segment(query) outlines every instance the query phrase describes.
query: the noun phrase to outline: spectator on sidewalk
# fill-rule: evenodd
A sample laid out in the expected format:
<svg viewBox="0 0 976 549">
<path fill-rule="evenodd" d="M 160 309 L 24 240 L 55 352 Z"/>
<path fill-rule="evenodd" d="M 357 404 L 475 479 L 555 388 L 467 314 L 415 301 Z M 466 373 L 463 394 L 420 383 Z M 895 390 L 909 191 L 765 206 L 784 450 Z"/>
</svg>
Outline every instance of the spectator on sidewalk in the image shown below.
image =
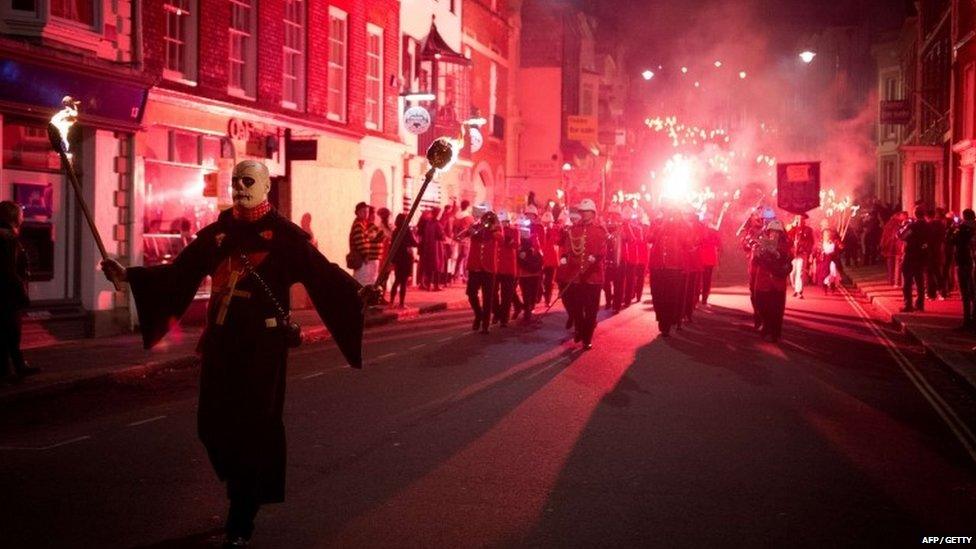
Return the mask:
<svg viewBox="0 0 976 549">
<path fill-rule="evenodd" d="M 944 300 L 946 296 L 944 288 L 943 265 L 945 252 L 944 248 L 947 225 L 945 221 L 945 209 L 939 208 L 928 212 L 928 251 L 926 267 L 926 279 L 927 293 L 929 300 Z"/>
<path fill-rule="evenodd" d="M 884 259 L 887 270 L 888 280 L 889 284 L 897 288 L 902 288 L 902 265 L 904 253 L 904 242 L 898 238 L 898 231 L 908 218 L 907 212 L 901 211 L 891 216 L 884 228 L 881 239 L 881 253 Z"/>
<path fill-rule="evenodd" d="M 380 221 L 377 226 L 383 235 L 383 239 L 381 243 L 381 252 L 378 264 L 382 265 L 390 251 L 394 229 L 390 222 L 391 211 L 386 206 L 378 209 L 376 213 Z M 387 288 L 390 271 L 389 270 L 383 274 L 383 278 L 377 280 L 377 284 L 384 290 Z"/>
<path fill-rule="evenodd" d="M 395 222 L 395 231 L 405 231 L 401 245 L 394 253 L 392 260 L 394 268 L 394 281 L 390 291 L 390 301 L 391 307 L 396 299 L 397 294 L 399 294 L 398 308 L 403 309 L 407 287 L 413 269 L 414 257 L 412 249 L 418 246 L 418 242 L 409 226 L 403 227 L 407 216 L 402 213 L 397 215 Z"/>
<path fill-rule="evenodd" d="M 374 223 L 375 215 L 375 210 L 364 202 L 360 202 L 355 209 L 356 218 L 353 223 L 350 233 L 350 256 L 355 256 L 349 265 L 353 270 L 353 276 L 363 286 L 375 284 L 378 272 L 379 260 L 382 249 L 384 234 Z"/>
<path fill-rule="evenodd" d="M 474 217 L 470 207 L 470 201 L 466 200 L 462 200 L 460 204 L 460 210 L 455 214 L 454 231 L 454 235 L 457 245 L 457 256 L 453 274 L 452 281 L 466 283 L 467 269 L 467 263 L 471 245 L 470 234 L 470 229 L 474 222 Z"/>
<path fill-rule="evenodd" d="M 902 269 L 904 306 L 900 311 L 905 312 L 924 311 L 925 291 L 925 271 L 929 261 L 929 226 L 925 219 L 925 212 L 922 206 L 917 206 L 915 210 L 915 218 L 909 218 L 903 226 L 899 229 L 898 238 L 904 242 L 904 252 Z M 913 285 L 917 291 L 917 295 L 914 306 L 912 300 Z"/>
<path fill-rule="evenodd" d="M 0 204 L 0 294 L 2 298 L 0 302 L 0 377 L 5 378 L 12 373 L 11 381 L 20 381 L 24 376 L 37 373 L 40 369 L 29 366 L 24 359 L 20 349 L 23 311 L 30 303 L 28 291 L 28 268 L 26 252 L 18 239 L 20 228 L 23 222 L 23 210 L 17 203 L 3 200 Z"/>
<path fill-rule="evenodd" d="M 974 278 L 974 251 L 973 247 L 976 243 L 974 236 L 976 232 L 976 213 L 971 209 L 964 209 L 962 217 L 962 221 L 953 232 L 952 237 L 957 275 L 962 300 L 963 312 L 963 322 L 960 328 L 964 330 L 971 330 L 974 325 L 973 321 L 974 305 L 976 305 L 976 292 L 973 287 L 976 282 Z"/>
</svg>

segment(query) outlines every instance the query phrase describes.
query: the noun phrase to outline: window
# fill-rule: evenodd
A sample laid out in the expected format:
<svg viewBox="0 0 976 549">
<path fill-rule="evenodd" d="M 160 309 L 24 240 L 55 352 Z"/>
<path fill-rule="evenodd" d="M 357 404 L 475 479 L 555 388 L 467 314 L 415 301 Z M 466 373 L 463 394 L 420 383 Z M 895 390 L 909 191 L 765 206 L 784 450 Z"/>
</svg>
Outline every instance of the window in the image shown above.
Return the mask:
<svg viewBox="0 0 976 549">
<path fill-rule="evenodd" d="M 165 63 L 163 76 L 169 79 L 184 81 L 193 81 L 196 77 L 196 34 L 197 16 L 196 12 L 197 0 L 166 0 L 163 7 L 166 20 L 163 40 L 165 49 Z"/>
<path fill-rule="evenodd" d="M 304 0 L 286 0 L 284 22 L 285 40 L 283 48 L 283 106 L 300 110 L 305 109 L 305 33 L 304 29 L 306 16 Z"/>
<path fill-rule="evenodd" d="M 488 130 L 490 134 L 494 134 L 495 128 L 495 117 L 497 113 L 498 72 L 498 66 L 496 62 L 491 61 L 489 67 L 489 88 L 488 121 Z"/>
<path fill-rule="evenodd" d="M 383 93 L 382 89 L 383 73 L 383 30 L 375 25 L 367 24 L 367 47 L 366 56 L 367 62 L 366 79 L 365 110 L 366 108 L 365 124 L 368 129 L 382 130 L 383 104 Z"/>
<path fill-rule="evenodd" d="M 884 100 L 894 100 L 898 99 L 897 81 L 896 77 L 886 77 L 884 80 Z M 891 140 L 897 138 L 897 127 L 891 124 L 884 124 L 882 127 L 882 135 L 884 140 Z"/>
<path fill-rule="evenodd" d="M 582 88 L 580 109 L 579 114 L 585 116 L 590 116 L 593 114 L 594 88 L 592 84 L 583 84 Z"/>
<path fill-rule="evenodd" d="M 970 63 L 964 68 L 963 84 L 964 88 L 963 93 L 963 137 L 966 139 L 974 139 L 974 102 L 976 102 L 976 64 Z"/>
<path fill-rule="evenodd" d="M 417 91 L 415 84 L 415 74 L 417 62 L 417 40 L 405 35 L 403 37 L 401 76 L 403 80 L 402 91 Z"/>
<path fill-rule="evenodd" d="M 347 13 L 330 5 L 329 13 L 328 94 L 327 98 L 329 119 L 342 122 L 346 121 L 347 85 Z"/>
<path fill-rule="evenodd" d="M 50 0 L 50 15 L 79 23 L 92 28 L 95 24 L 95 3 L 90 0 Z"/>
<path fill-rule="evenodd" d="M 251 98 L 256 97 L 256 17 L 255 0 L 231 0 L 231 20 L 229 30 L 229 61 L 230 65 L 228 93 Z"/>
</svg>

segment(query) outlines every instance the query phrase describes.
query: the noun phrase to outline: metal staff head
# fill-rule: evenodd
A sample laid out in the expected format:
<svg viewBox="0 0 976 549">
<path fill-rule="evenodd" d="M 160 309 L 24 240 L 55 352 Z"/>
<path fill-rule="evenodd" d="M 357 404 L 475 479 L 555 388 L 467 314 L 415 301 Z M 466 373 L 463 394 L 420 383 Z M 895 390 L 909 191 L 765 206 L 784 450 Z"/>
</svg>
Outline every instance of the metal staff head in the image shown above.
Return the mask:
<svg viewBox="0 0 976 549">
<path fill-rule="evenodd" d="M 78 105 L 81 103 L 70 96 L 65 96 L 62 100 L 62 109 L 52 117 L 48 126 L 48 136 L 52 146 L 57 153 L 68 155 L 70 154 L 70 144 L 68 138 L 68 134 L 70 130 L 77 121 L 78 113 Z"/>
</svg>

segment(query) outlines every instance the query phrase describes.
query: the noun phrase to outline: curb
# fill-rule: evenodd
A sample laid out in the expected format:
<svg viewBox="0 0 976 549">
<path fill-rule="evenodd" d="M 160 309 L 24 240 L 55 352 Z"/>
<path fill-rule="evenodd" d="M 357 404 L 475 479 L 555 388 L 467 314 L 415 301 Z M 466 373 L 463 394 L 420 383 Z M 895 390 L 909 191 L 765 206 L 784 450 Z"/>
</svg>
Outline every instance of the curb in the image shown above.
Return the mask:
<svg viewBox="0 0 976 549">
<path fill-rule="evenodd" d="M 866 291 L 858 284 L 856 280 L 850 279 L 850 283 L 857 292 L 864 297 L 877 313 L 882 321 L 895 327 L 899 333 L 906 335 L 915 343 L 921 346 L 924 350 L 926 355 L 940 363 L 961 380 L 969 384 L 971 389 L 976 390 L 976 375 L 957 366 L 954 360 L 936 346 L 926 341 L 917 331 L 898 317 L 898 312 L 890 310 L 889 306 L 885 305 L 881 297 L 871 292 Z"/>
<path fill-rule="evenodd" d="M 199 367 L 200 359 L 195 353 L 174 356 L 131 366 L 110 372 L 105 372 L 70 380 L 58 381 L 35 387 L 30 387 L 18 392 L 0 396 L 0 406 L 23 404 L 30 401 L 64 394 L 76 390 L 87 390 L 140 383 L 149 377 L 167 370 L 176 371 Z M 388 325 L 399 321 L 450 310 L 466 308 L 469 302 L 459 300 L 451 302 L 442 302 L 424 306 L 392 311 L 386 311 L 367 318 L 365 324 L 366 328 Z M 329 332 L 322 323 L 303 327 L 302 344 L 317 343 L 331 339 Z"/>
</svg>

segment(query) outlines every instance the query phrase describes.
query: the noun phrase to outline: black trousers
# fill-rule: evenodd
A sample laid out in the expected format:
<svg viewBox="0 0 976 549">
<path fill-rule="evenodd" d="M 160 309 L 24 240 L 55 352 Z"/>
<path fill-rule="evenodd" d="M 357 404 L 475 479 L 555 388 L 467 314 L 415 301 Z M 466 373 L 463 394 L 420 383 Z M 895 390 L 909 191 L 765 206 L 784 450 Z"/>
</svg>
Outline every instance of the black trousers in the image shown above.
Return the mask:
<svg viewBox="0 0 976 549">
<path fill-rule="evenodd" d="M 630 296 L 631 300 L 640 303 L 643 296 L 646 276 L 646 266 L 643 264 L 631 264 L 630 269 L 631 280 L 630 287 Z"/>
<path fill-rule="evenodd" d="M 540 275 L 534 276 L 523 276 L 518 279 L 518 284 L 522 294 L 523 301 L 524 319 L 528 321 L 531 317 L 534 307 L 538 300 L 538 296 L 540 288 Z"/>
<path fill-rule="evenodd" d="M 926 267 L 927 293 L 930 300 L 935 298 L 938 294 L 944 293 L 944 282 L 941 257 L 933 257 L 929 259 Z"/>
<path fill-rule="evenodd" d="M 680 324 L 682 313 L 682 307 L 685 289 L 685 273 L 677 269 L 653 269 L 651 273 L 651 295 L 656 318 L 662 333 L 668 333 L 672 326 Z"/>
<path fill-rule="evenodd" d="M 770 336 L 775 340 L 781 336 L 783 320 L 785 311 L 786 295 L 785 291 L 762 291 L 756 292 L 756 303 L 760 314 L 762 318 L 763 328 L 763 333 Z"/>
<path fill-rule="evenodd" d="M 714 266 L 705 266 L 702 273 L 701 288 L 701 301 L 703 304 L 707 304 L 711 289 Z"/>
<path fill-rule="evenodd" d="M 397 295 L 399 292 L 399 303 L 401 306 L 404 304 L 406 291 L 410 275 L 411 266 L 407 265 L 402 268 L 399 265 L 394 268 L 394 281 L 390 291 L 390 303 L 394 302 Z"/>
<path fill-rule="evenodd" d="M 494 287 L 494 274 L 483 271 L 469 271 L 466 289 L 467 295 L 476 319 L 482 323 L 482 327 L 485 328 L 490 324 L 493 305 Z"/>
<path fill-rule="evenodd" d="M 973 265 L 956 265 L 958 282 L 962 300 L 963 310 L 963 317 L 964 323 L 970 324 L 973 320 L 974 306 L 976 303 L 976 287 L 976 280 L 974 280 L 974 274 Z"/>
<path fill-rule="evenodd" d="M 516 279 L 514 275 L 505 275 L 497 274 L 495 287 L 496 291 L 495 302 L 496 308 L 493 309 L 494 319 L 498 321 L 503 325 L 507 325 L 510 315 L 516 284 Z"/>
<path fill-rule="evenodd" d="M 906 308 L 912 306 L 912 298 L 913 284 L 917 290 L 917 297 L 915 304 L 915 308 L 923 308 L 925 299 L 925 264 L 905 260 L 902 265 L 903 283 L 903 293 L 904 303 Z"/>
<path fill-rule="evenodd" d="M 590 344 L 594 335 L 600 302 L 601 285 L 580 283 L 577 282 L 567 287 L 564 291 L 564 299 L 567 303 L 567 309 L 573 317 L 573 323 L 583 343 Z"/>
<path fill-rule="evenodd" d="M 551 303 L 554 283 L 555 267 L 544 267 L 542 281 L 542 295 L 547 306 Z"/>
<path fill-rule="evenodd" d="M 609 309 L 613 306 L 615 293 L 614 293 L 616 281 L 616 274 L 619 267 L 611 264 L 605 264 L 604 269 L 604 274 L 603 291 L 606 308 Z"/>
<path fill-rule="evenodd" d="M 762 322 L 762 317 L 760 314 L 757 304 L 755 286 L 755 273 L 749 273 L 749 283 L 750 301 L 754 312 L 753 313 L 754 325 L 758 328 Z"/>
<path fill-rule="evenodd" d="M 0 311 L 0 376 L 21 371 L 26 365 L 20 349 L 22 330 L 22 315 L 20 311 Z"/>
<path fill-rule="evenodd" d="M 684 307 L 683 314 L 689 321 L 692 319 L 694 311 L 699 301 L 699 297 L 701 293 L 701 281 L 702 271 L 687 271 L 685 294 L 683 305 Z"/>
</svg>

